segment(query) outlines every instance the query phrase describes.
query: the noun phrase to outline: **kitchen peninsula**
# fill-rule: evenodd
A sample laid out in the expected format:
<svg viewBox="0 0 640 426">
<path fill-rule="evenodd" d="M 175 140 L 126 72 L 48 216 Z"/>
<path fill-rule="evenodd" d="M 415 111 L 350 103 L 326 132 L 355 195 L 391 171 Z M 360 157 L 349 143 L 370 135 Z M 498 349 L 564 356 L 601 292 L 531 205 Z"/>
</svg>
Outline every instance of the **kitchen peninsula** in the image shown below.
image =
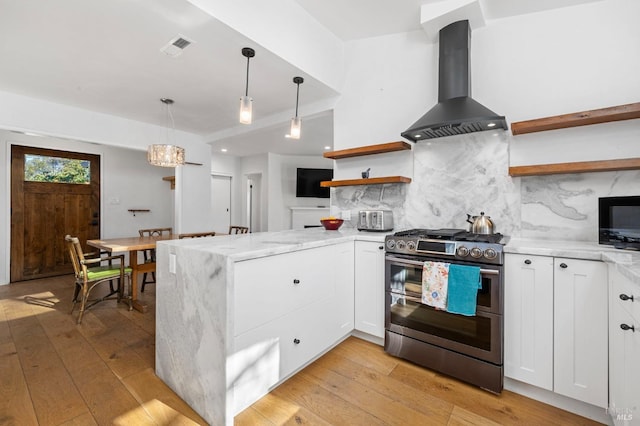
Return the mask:
<svg viewBox="0 0 640 426">
<path fill-rule="evenodd" d="M 159 243 L 157 249 L 156 374 L 209 422 L 214 425 L 233 424 L 233 417 L 272 388 L 348 336 L 354 328 L 354 240 L 383 243 L 384 234 L 359 232 L 352 229 L 333 231 L 316 228 L 305 230 L 259 233 L 187 240 L 177 240 Z"/>
<path fill-rule="evenodd" d="M 312 229 L 160 242 L 157 247 L 158 267 L 156 337 L 156 374 L 211 424 L 233 424 L 233 417 L 278 384 L 321 355 L 354 330 L 354 305 L 358 303 L 353 282 L 358 269 L 354 264 L 354 242 L 362 241 L 381 246 L 385 234 L 359 232 L 352 229 L 329 231 Z M 605 248 L 596 244 L 513 239 L 505 248 L 505 252 L 515 255 L 574 258 L 607 263 L 610 271 L 609 280 L 618 273 L 630 284 L 640 288 L 640 256 L 636 253 Z M 617 393 L 612 382 L 610 400 L 621 410 L 628 404 L 624 394 Z M 507 388 L 527 395 L 520 385 L 528 382 L 516 379 Z M 563 397 L 554 389 L 550 389 L 551 404 Z M 602 418 L 605 410 L 591 405 Z M 625 375 L 621 374 L 609 380 L 624 380 Z M 610 318 L 610 333 L 617 332 Z M 607 311 L 605 296 L 602 308 Z"/>
</svg>

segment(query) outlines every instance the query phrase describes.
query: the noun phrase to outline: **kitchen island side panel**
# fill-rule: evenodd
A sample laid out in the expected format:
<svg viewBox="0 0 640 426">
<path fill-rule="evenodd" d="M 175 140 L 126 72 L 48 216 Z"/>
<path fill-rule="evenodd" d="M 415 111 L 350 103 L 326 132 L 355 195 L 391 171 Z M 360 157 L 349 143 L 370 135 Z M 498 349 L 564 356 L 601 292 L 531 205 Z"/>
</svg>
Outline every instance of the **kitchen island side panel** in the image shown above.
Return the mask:
<svg viewBox="0 0 640 426">
<path fill-rule="evenodd" d="M 228 330 L 228 292 L 233 282 L 231 262 L 226 256 L 184 246 L 158 243 L 157 247 L 156 288 L 156 374 L 197 412 L 212 425 L 233 425 L 232 410 L 227 405 L 232 398 L 227 397 L 227 350 L 229 341 Z M 170 272 L 170 254 L 175 257 L 175 273 Z"/>
</svg>

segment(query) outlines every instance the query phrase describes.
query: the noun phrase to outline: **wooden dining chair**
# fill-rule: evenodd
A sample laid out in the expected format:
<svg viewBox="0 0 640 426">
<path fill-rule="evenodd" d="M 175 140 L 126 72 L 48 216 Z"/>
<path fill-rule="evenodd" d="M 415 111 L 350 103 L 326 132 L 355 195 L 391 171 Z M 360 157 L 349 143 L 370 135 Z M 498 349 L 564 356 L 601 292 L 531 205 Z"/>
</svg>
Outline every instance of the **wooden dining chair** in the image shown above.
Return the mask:
<svg viewBox="0 0 640 426">
<path fill-rule="evenodd" d="M 190 238 L 196 238 L 214 236 L 217 234 L 214 232 L 203 232 L 201 233 L 189 233 L 179 234 L 178 237 L 179 239 Z"/>
<path fill-rule="evenodd" d="M 78 238 L 66 234 L 65 239 L 69 255 L 74 269 L 75 279 L 75 285 L 71 311 L 71 315 L 80 297 L 80 309 L 76 324 L 80 324 L 86 310 L 97 303 L 109 299 L 116 295 L 118 302 L 124 297 L 129 297 L 129 310 L 132 309 L 131 297 L 126 294 L 126 280 L 131 283 L 132 269 L 124 266 L 124 255 L 112 255 L 104 257 L 99 256 L 92 259 L 93 253 L 84 253 Z M 90 300 L 89 297 L 91 292 L 98 284 L 110 282 L 110 291 L 106 296 Z M 113 289 L 111 285 L 113 281 L 117 281 L 117 290 Z M 101 264 L 108 261 L 106 265 Z"/>
<path fill-rule="evenodd" d="M 171 226 L 166 228 L 160 228 L 140 229 L 139 234 L 141 237 L 146 236 L 156 237 L 164 235 L 168 235 L 172 234 L 172 230 Z M 155 276 L 155 272 L 143 272 L 143 277 L 141 289 L 141 292 L 144 292 L 145 286 L 147 284 L 154 284 L 156 281 Z M 147 263 L 156 262 L 155 249 L 149 249 L 143 251 L 144 262 Z"/>
<path fill-rule="evenodd" d="M 231 226 L 230 225 L 228 234 L 244 234 L 248 233 L 249 229 L 248 227 L 240 226 Z"/>
</svg>

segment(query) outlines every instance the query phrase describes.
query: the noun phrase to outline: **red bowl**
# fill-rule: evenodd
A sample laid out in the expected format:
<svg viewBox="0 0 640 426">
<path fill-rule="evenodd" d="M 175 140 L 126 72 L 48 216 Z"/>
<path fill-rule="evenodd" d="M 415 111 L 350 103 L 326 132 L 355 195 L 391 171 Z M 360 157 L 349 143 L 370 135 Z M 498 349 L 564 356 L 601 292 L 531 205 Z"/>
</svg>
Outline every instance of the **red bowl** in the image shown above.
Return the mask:
<svg viewBox="0 0 640 426">
<path fill-rule="evenodd" d="M 344 221 L 343 219 L 324 219 L 320 221 L 326 230 L 336 230 L 340 228 Z"/>
</svg>

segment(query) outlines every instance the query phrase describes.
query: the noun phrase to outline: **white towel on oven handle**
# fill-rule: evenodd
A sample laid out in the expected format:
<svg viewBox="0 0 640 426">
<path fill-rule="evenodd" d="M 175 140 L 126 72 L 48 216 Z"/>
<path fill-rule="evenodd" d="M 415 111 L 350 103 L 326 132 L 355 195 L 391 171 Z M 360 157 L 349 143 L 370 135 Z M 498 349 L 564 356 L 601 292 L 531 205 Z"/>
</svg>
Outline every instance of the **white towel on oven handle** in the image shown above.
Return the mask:
<svg viewBox="0 0 640 426">
<path fill-rule="evenodd" d="M 427 261 L 423 263 L 422 280 L 422 303 L 438 309 L 446 310 L 447 306 L 448 279 L 449 267 L 450 263 Z"/>
</svg>

